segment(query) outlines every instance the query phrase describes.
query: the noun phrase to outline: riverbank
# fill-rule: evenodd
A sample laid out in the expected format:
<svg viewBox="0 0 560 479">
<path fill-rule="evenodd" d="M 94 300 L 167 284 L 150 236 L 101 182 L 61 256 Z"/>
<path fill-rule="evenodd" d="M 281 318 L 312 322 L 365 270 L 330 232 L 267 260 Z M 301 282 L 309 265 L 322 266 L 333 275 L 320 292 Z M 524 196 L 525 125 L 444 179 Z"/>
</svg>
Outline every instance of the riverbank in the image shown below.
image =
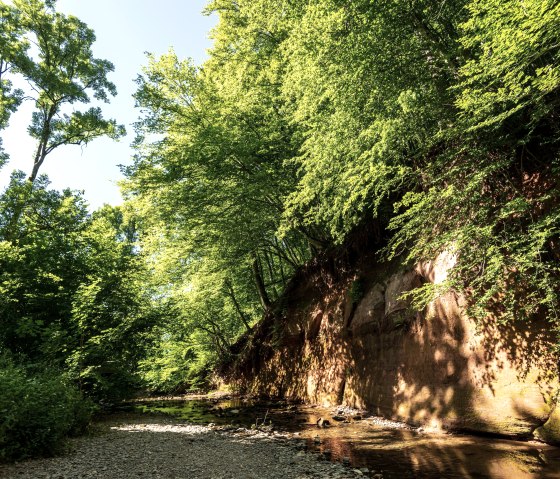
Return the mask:
<svg viewBox="0 0 560 479">
<path fill-rule="evenodd" d="M 284 479 L 288 478 L 311 479 L 349 479 L 363 476 L 363 472 L 319 459 L 319 455 L 304 452 L 301 442 L 286 439 L 281 435 L 240 428 L 232 430 L 218 430 L 209 426 L 188 424 L 178 419 L 163 416 L 134 413 L 113 415 L 95 424 L 95 434 L 71 440 L 69 453 L 59 457 L 31 460 L 11 465 L 0 465 L 0 477 L 7 479 L 105 479 L 116 478 L 123 479 L 142 478 L 159 479 Z"/>
<path fill-rule="evenodd" d="M 12 479 L 141 478 L 182 479 L 293 479 L 349 479 L 361 477 L 380 479 L 457 479 L 464 478 L 515 479 L 560 479 L 560 448 L 533 441 L 516 441 L 503 438 L 459 435 L 437 430 L 432 431 L 372 416 L 366 412 L 344 407 L 326 408 L 320 406 L 225 395 L 166 398 L 150 398 L 129 404 L 127 412 L 114 413 L 100 418 L 93 424 L 92 435 L 72 440 L 68 454 L 56 458 L 25 461 L 18 464 L 0 466 L 0 478 Z"/>
</svg>

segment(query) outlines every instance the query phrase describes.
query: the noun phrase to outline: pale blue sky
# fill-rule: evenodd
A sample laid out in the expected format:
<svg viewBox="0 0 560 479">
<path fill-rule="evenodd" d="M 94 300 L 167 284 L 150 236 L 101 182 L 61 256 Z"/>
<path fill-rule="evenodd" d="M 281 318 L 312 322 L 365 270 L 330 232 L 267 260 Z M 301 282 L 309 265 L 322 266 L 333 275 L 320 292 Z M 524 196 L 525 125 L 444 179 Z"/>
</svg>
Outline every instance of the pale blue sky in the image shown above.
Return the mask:
<svg viewBox="0 0 560 479">
<path fill-rule="evenodd" d="M 116 183 L 121 177 L 117 164 L 129 164 L 132 152 L 129 146 L 133 139 L 132 123 L 136 120 L 138 113 L 134 106 L 132 95 L 135 90 L 134 79 L 146 62 L 144 51 L 162 55 L 172 46 L 180 58 L 190 57 L 199 65 L 206 57 L 206 50 L 212 45 L 208 34 L 218 19 L 201 14 L 207 0 L 58 0 L 57 10 L 63 13 L 75 15 L 95 30 L 97 40 L 94 46 L 94 56 L 112 61 L 115 65 L 115 72 L 109 77 L 117 85 L 118 95 L 107 105 L 102 105 L 106 115 L 126 125 L 128 136 L 117 143 L 107 139 L 98 139 L 83 148 L 72 146 L 66 146 L 54 151 L 46 160 L 40 172 L 48 174 L 54 188 L 61 189 L 67 187 L 83 191 L 93 210 L 105 203 L 118 204 L 122 201 Z M 32 165 L 33 140 L 27 136 L 26 129 L 31 115 L 32 104 L 22 106 L 12 118 L 8 129 L 0 132 L 6 150 L 10 155 L 11 161 L 0 170 L 0 188 L 4 189 L 7 184 L 11 171 L 17 168 L 29 173 Z"/>
</svg>

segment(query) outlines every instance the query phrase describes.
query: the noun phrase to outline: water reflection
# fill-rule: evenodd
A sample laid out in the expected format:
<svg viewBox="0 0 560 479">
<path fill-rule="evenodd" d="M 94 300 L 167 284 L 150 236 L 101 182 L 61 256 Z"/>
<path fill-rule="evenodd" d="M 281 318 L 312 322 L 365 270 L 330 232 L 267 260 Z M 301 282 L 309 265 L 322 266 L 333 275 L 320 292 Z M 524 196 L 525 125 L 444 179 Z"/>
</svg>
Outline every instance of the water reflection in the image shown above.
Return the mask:
<svg viewBox="0 0 560 479">
<path fill-rule="evenodd" d="M 286 433 L 303 441 L 307 449 L 323 453 L 325 459 L 340 461 L 349 460 L 354 467 L 367 467 L 371 476 L 381 473 L 384 479 L 439 478 L 546 479 L 560 478 L 560 448 L 537 443 L 530 443 L 494 438 L 420 432 L 414 429 L 377 424 L 370 418 L 347 422 L 338 422 L 332 419 L 332 410 L 282 402 L 264 401 L 259 402 L 235 398 L 222 400 L 201 399 L 181 401 L 143 401 L 135 404 L 137 410 L 170 414 L 193 423 L 203 424 L 211 423 L 224 426 L 238 425 L 246 428 L 272 424 L 274 430 Z M 316 422 L 321 418 L 329 419 L 332 427 L 318 428 Z"/>
</svg>

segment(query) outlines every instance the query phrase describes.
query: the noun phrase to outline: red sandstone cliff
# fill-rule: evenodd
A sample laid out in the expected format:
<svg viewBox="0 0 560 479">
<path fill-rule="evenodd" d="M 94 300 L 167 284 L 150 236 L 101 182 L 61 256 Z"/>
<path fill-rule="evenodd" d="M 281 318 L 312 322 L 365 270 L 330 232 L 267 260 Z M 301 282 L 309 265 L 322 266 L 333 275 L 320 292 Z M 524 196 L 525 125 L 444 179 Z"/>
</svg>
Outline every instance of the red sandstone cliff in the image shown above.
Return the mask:
<svg viewBox="0 0 560 479">
<path fill-rule="evenodd" d="M 400 298 L 403 293 L 426 282 L 438 283 L 444 280 L 455 259 L 445 253 L 435 261 L 404 270 L 393 264 L 379 264 L 366 254 L 352 260 L 331 255 L 309 266 L 296 277 L 272 312 L 236 345 L 237 360 L 224 369 L 228 381 L 242 391 L 277 396 L 287 396 L 324 404 L 342 404 L 363 408 L 388 418 L 435 427 L 500 434 L 515 437 L 537 437 L 547 442 L 560 444 L 560 407 L 554 408 L 558 392 L 558 358 L 553 352 L 555 338 L 545 320 L 501 325 L 491 317 L 478 323 L 466 316 L 463 300 L 451 292 L 430 303 L 423 313 L 411 313 L 407 303 Z"/>
</svg>

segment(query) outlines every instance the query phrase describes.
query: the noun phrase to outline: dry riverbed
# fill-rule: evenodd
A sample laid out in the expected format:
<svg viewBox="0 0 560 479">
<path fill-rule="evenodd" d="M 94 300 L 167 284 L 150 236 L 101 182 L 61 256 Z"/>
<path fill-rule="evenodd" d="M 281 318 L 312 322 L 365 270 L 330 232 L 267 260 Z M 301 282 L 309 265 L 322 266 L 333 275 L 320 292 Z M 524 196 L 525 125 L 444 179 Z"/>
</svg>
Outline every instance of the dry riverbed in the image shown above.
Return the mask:
<svg viewBox="0 0 560 479">
<path fill-rule="evenodd" d="M 111 417 L 97 424 L 95 434 L 75 439 L 70 442 L 68 454 L 54 458 L 31 460 L 12 465 L 0 465 L 0 478 L 45 479 L 113 478 L 124 479 L 140 478 L 165 479 L 250 479 L 327 478 L 337 479 L 354 478 L 373 475 L 371 471 L 355 469 L 340 464 L 321 460 L 319 454 L 304 452 L 302 441 L 288 439 L 279 433 L 268 433 L 241 428 L 226 430 L 217 427 L 189 424 L 172 418 L 148 415 L 125 414 Z"/>
</svg>

